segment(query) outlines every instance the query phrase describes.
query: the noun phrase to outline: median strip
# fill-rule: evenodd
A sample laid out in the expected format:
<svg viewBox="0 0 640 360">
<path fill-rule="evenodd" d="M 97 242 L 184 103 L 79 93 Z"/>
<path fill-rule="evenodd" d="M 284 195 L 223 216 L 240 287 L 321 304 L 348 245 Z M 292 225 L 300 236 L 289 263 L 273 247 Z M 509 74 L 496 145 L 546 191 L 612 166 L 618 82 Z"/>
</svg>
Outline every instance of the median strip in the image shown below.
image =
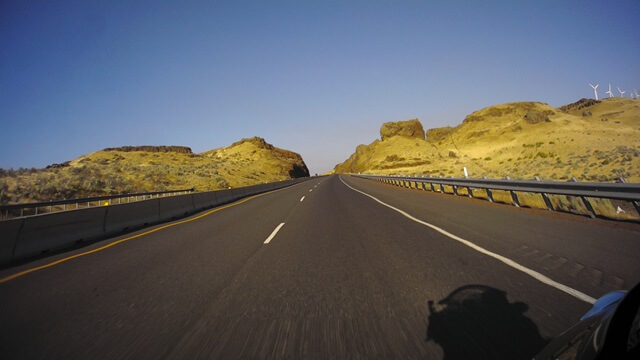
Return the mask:
<svg viewBox="0 0 640 360">
<path fill-rule="evenodd" d="M 485 249 L 467 240 L 450 233 L 442 228 L 418 219 L 404 211 L 390 205 L 382 201 L 377 198 L 362 191 L 356 189 L 349 185 L 340 178 L 343 184 L 352 190 L 362 194 L 391 209 L 399 213 L 413 221 L 428 227 L 477 251 L 494 258 L 513 268 L 522 272 L 545 284 L 553 287 L 590 304 L 594 304 L 596 299 L 568 286 L 559 283 L 540 273 L 526 267 L 508 258 Z"/>
</svg>

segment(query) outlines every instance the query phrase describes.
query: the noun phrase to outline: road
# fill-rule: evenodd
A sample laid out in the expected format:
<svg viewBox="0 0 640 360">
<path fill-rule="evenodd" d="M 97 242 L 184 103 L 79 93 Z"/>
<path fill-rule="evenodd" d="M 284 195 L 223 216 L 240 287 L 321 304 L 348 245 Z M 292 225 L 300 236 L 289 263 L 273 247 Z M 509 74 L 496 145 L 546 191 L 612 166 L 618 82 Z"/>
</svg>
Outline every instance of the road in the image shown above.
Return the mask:
<svg viewBox="0 0 640 360">
<path fill-rule="evenodd" d="M 150 233 L 156 226 L 0 271 L 0 322 L 0 353 L 4 359 L 62 358 L 67 359 L 162 358 L 241 359 L 381 359 L 400 358 L 449 359 L 530 358 L 550 340 L 573 324 L 591 307 L 589 301 L 615 289 L 628 289 L 640 280 L 640 225 L 607 221 L 539 210 L 521 209 L 463 197 L 394 187 L 363 179 L 337 175 L 318 178 L 225 207 Z"/>
</svg>

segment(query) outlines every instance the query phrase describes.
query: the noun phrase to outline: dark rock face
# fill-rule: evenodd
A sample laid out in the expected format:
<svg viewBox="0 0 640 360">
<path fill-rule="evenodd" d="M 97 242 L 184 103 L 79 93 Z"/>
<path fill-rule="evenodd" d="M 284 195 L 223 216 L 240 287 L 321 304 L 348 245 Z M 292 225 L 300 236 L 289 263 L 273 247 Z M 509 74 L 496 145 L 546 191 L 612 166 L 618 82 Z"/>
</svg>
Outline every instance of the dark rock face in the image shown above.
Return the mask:
<svg viewBox="0 0 640 360">
<path fill-rule="evenodd" d="M 394 136 L 401 136 L 413 138 L 425 139 L 425 132 L 423 127 L 421 123 L 416 119 L 411 120 L 396 122 L 388 122 L 383 124 L 380 130 L 381 139 L 384 140 L 390 138 Z"/>
<path fill-rule="evenodd" d="M 131 152 L 135 151 L 156 152 L 174 152 L 179 153 L 192 154 L 191 148 L 182 146 L 154 146 L 147 145 L 143 146 L 127 146 L 112 148 L 107 148 L 102 151 L 114 151 Z"/>
<path fill-rule="evenodd" d="M 594 105 L 598 104 L 602 101 L 598 100 L 582 98 L 576 102 L 559 107 L 558 109 L 563 112 L 567 113 L 570 111 L 575 110 L 579 110 L 590 107 Z"/>
<path fill-rule="evenodd" d="M 301 163 L 303 164 L 293 164 L 292 168 L 289 172 L 289 176 L 292 178 L 299 178 L 308 177 L 310 176 L 309 171 L 304 162 Z"/>
<path fill-rule="evenodd" d="M 56 163 L 46 166 L 46 169 L 53 169 L 62 168 L 70 166 L 70 161 L 65 161 L 67 162 L 59 163 L 61 164 Z"/>
</svg>

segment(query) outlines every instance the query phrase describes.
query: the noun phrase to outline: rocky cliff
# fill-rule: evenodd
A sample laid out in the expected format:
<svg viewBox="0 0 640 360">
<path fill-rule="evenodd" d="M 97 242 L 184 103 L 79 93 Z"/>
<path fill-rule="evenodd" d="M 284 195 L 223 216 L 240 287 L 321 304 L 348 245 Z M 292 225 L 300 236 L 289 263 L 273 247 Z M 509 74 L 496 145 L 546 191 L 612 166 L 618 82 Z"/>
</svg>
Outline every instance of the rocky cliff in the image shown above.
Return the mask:
<svg viewBox="0 0 640 360">
<path fill-rule="evenodd" d="M 537 175 L 546 179 L 567 180 L 573 177 L 585 181 L 612 181 L 619 177 L 636 182 L 640 181 L 640 99 L 610 98 L 598 101 L 585 99 L 556 109 L 546 104 L 534 102 L 520 102 L 492 106 L 476 111 L 465 118 L 459 126 L 430 129 L 426 131 L 426 140 L 420 136 L 421 125 L 417 127 L 415 121 L 383 124 L 381 128 L 381 140 L 376 140 L 368 145 L 359 145 L 354 153 L 344 162 L 335 166 L 335 172 L 448 176 L 463 176 L 463 167 L 467 167 L 472 177 L 483 177 L 502 178 L 506 176 L 513 178 L 530 179 Z"/>
</svg>

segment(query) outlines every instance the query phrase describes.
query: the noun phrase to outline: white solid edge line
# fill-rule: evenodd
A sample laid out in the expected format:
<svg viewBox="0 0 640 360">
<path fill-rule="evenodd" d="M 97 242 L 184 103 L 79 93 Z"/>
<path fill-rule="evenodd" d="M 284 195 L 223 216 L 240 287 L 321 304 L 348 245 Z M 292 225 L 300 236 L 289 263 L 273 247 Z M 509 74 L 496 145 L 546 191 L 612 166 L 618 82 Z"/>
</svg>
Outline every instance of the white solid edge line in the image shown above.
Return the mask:
<svg viewBox="0 0 640 360">
<path fill-rule="evenodd" d="M 268 244 L 276 235 L 281 228 L 286 224 L 284 223 L 282 223 L 278 225 L 270 235 L 264 242 L 264 244 Z"/>
<path fill-rule="evenodd" d="M 508 258 L 485 249 L 469 241 L 450 233 L 443 229 L 431 224 L 418 219 L 404 211 L 387 204 L 373 196 L 352 187 L 344 182 L 340 176 L 340 179 L 343 184 L 353 190 L 371 198 L 377 202 L 400 213 L 404 216 L 416 222 L 426 226 L 483 254 L 490 256 L 504 263 L 509 266 L 526 274 L 545 284 L 553 287 L 577 298 L 588 303 L 594 304 L 596 299 L 570 287 L 557 282 L 542 274 L 526 267 Z"/>
<path fill-rule="evenodd" d="M 302 196 L 302 198 L 300 200 L 301 203 L 305 198 L 305 196 Z"/>
</svg>

